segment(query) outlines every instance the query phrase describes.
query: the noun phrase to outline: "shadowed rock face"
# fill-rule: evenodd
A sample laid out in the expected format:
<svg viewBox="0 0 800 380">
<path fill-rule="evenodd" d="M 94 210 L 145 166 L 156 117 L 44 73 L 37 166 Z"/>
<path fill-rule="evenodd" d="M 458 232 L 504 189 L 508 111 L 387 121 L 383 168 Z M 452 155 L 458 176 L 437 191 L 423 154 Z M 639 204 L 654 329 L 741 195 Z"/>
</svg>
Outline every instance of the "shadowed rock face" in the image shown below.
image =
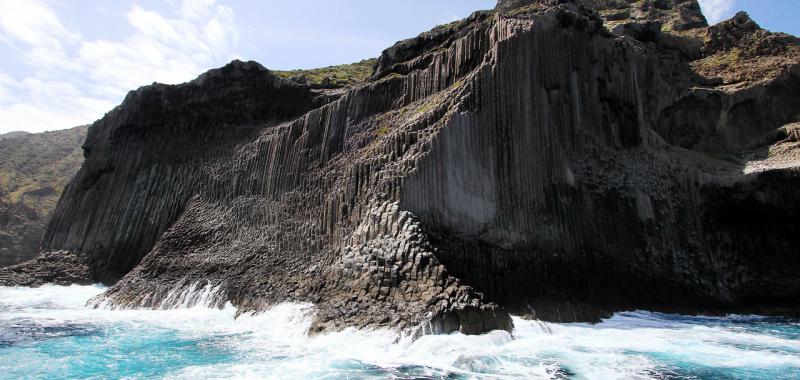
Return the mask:
<svg viewBox="0 0 800 380">
<path fill-rule="evenodd" d="M 87 281 L 116 282 L 101 301 L 120 307 L 170 307 L 191 302 L 199 289 L 213 289 L 213 304 L 232 302 L 243 312 L 257 311 L 286 300 L 312 302 L 318 307 L 313 332 L 359 327 L 417 328 L 416 333 L 460 331 L 470 333 L 512 328 L 508 311 L 551 320 L 594 320 L 610 311 L 633 308 L 691 312 L 740 311 L 796 313 L 800 195 L 796 133 L 798 62 L 782 54 L 794 48 L 790 40 L 768 69 L 772 75 L 731 85 L 698 69 L 698 61 L 729 53 L 731 47 L 711 48 L 713 31 L 707 27 L 695 1 L 602 2 L 631 15 L 611 20 L 600 2 L 540 1 L 473 14 L 470 18 L 395 44 L 380 57 L 368 82 L 326 93 L 276 77 L 256 63 L 234 62 L 182 86 L 148 86 L 131 93 L 121 105 L 91 127 L 86 146 L 87 161 L 64 195 L 42 243 L 51 261 L 26 263 L 0 272 L 0 282 L 38 284 L 59 255 L 68 255 L 67 267 L 46 280 L 72 282 L 83 264 Z M 639 24 L 666 20 L 674 26 L 633 34 Z"/>
</svg>

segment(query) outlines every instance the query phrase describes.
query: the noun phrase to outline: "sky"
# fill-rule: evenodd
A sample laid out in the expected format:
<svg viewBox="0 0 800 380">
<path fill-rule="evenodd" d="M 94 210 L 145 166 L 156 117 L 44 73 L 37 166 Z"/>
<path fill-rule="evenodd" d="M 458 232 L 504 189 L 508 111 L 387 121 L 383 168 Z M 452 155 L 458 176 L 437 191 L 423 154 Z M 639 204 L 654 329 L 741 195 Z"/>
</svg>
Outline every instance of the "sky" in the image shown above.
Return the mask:
<svg viewBox="0 0 800 380">
<path fill-rule="evenodd" d="M 19 130 L 38 132 L 61 129 L 91 123 L 120 103 L 128 91 L 154 82 L 179 83 L 190 80 L 209 69 L 222 66 L 234 59 L 254 60 L 271 69 L 303 69 L 348 63 L 376 56 L 396 41 L 414 36 L 437 25 L 463 18 L 476 10 L 493 8 L 495 0 L 212 0 L 0 0 L 0 133 Z M 739 10 L 746 10 L 764 28 L 800 35 L 800 0 L 699 0 L 710 23 L 729 18 Z"/>
</svg>

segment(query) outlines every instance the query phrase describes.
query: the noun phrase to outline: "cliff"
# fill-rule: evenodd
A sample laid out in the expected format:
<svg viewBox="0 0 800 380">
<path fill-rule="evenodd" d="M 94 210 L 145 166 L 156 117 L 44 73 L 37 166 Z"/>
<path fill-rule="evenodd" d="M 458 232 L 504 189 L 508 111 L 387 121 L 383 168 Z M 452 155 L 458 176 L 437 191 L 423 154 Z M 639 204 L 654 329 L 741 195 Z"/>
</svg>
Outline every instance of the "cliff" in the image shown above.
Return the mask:
<svg viewBox="0 0 800 380">
<path fill-rule="evenodd" d="M 81 146 L 86 135 L 87 127 L 83 126 L 65 130 L 32 134 L 24 132 L 16 132 L 0 135 L 0 267 L 16 264 L 31 259 L 39 253 L 39 244 L 45 230 L 50 215 L 55 208 L 63 189 L 80 167 L 83 160 Z"/>
<path fill-rule="evenodd" d="M 301 80 L 281 78 L 254 62 L 235 62 L 179 86 L 152 85 L 130 93 L 124 102 L 90 127 L 85 147 L 86 162 L 65 191 L 42 242 L 44 258 L 0 271 L 0 283 L 37 285 L 45 281 L 114 283 L 97 303 L 117 307 L 167 308 L 204 302 L 219 306 L 230 300 L 241 312 L 260 311 L 286 299 L 316 304 L 314 332 L 360 327 L 420 328 L 416 333 L 460 331 L 469 333 L 512 328 L 508 312 L 557 321 L 594 320 L 608 312 L 633 308 L 689 312 L 797 313 L 800 180 L 797 134 L 800 71 L 796 38 L 764 31 L 745 15 L 709 28 L 695 0 L 600 1 L 502 1 L 496 10 L 481 12 L 396 44 L 382 52 L 369 79 L 324 89 Z M 740 59 L 752 59 L 745 74 L 738 70 Z"/>
</svg>

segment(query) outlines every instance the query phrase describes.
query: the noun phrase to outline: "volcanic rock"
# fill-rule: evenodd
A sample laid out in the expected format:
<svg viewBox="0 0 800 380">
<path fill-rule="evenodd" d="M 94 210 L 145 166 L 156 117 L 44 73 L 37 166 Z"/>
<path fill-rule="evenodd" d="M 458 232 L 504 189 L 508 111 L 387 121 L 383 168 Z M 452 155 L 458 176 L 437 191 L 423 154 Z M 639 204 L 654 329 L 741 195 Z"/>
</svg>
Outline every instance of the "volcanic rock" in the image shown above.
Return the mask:
<svg viewBox="0 0 800 380">
<path fill-rule="evenodd" d="M 792 125 L 800 119 L 800 70 L 789 40 L 787 50 L 753 50 L 770 54 L 760 77 L 751 74 L 735 84 L 710 76 L 714 57 L 731 47 L 716 42 L 717 29 L 708 27 L 695 0 L 599 1 L 501 1 L 496 11 L 481 12 L 389 47 L 379 58 L 368 81 L 330 92 L 278 77 L 255 62 L 235 62 L 179 86 L 152 85 L 130 93 L 122 104 L 91 126 L 85 147 L 86 161 L 59 204 L 42 243 L 44 251 L 66 251 L 86 263 L 88 278 L 113 284 L 102 301 L 116 307 L 171 307 L 177 295 L 213 286 L 216 307 L 230 301 L 242 312 L 258 312 L 284 300 L 315 303 L 314 333 L 353 327 L 390 327 L 416 333 L 479 332 L 512 328 L 509 312 L 555 321 L 593 321 L 614 311 L 638 308 L 668 311 L 794 313 L 799 307 L 800 180 Z M 0 283 L 21 283 L 10 268 L 0 272 Z"/>
</svg>

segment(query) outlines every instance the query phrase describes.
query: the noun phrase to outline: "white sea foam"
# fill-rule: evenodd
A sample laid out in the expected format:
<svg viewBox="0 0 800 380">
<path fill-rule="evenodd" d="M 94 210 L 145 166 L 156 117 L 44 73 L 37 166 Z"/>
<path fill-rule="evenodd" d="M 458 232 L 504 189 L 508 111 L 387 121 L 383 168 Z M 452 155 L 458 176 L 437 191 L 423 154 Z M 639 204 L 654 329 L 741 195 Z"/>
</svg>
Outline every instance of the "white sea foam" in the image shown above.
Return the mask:
<svg viewBox="0 0 800 380">
<path fill-rule="evenodd" d="M 99 359 L 92 357 L 110 349 L 114 354 L 103 363 L 108 367 L 120 358 L 113 355 L 140 355 L 142 359 L 124 357 L 132 363 L 125 373 L 106 373 L 110 377 L 161 377 L 177 379 L 221 378 L 439 378 L 449 375 L 468 378 L 542 378 L 633 379 L 657 378 L 669 375 L 689 377 L 701 371 L 733 377 L 768 378 L 800 378 L 800 326 L 787 323 L 767 326 L 796 332 L 787 334 L 749 327 L 748 321 L 759 322 L 757 317 L 705 319 L 667 316 L 645 312 L 623 313 L 599 325 L 579 324 L 554 324 L 513 319 L 516 327 L 513 336 L 501 330 L 478 336 L 461 335 L 425 336 L 415 341 L 400 338 L 392 331 L 362 331 L 350 329 L 341 332 L 310 337 L 306 334 L 313 318 L 313 306 L 306 304 L 281 304 L 260 315 L 247 315 L 234 319 L 235 309 L 229 305 L 221 310 L 202 307 L 168 310 L 111 310 L 86 308 L 85 302 L 103 291 L 99 286 L 45 287 L 39 288 L 0 288 L 0 329 L 22 321 L 36 320 L 39 326 L 88 326 L 99 331 L 96 338 L 68 342 L 61 338 L 0 346 L 0 373 L 22 374 L 25 368 L 18 360 L 42 361 L 52 356 L 45 351 L 63 340 L 73 350 L 87 350 L 79 366 L 61 363 L 42 368 L 44 374 L 80 375 L 72 371 L 91 371 L 85 364 Z M 148 372 L 148 360 L 156 360 L 165 355 L 176 359 L 163 360 L 162 369 Z M 180 299 L 199 299 L 213 291 L 199 286 L 199 295 L 183 294 Z M 145 346 L 125 347 L 150 334 L 154 343 Z M 84 345 L 97 345 L 98 354 Z"/>
</svg>

